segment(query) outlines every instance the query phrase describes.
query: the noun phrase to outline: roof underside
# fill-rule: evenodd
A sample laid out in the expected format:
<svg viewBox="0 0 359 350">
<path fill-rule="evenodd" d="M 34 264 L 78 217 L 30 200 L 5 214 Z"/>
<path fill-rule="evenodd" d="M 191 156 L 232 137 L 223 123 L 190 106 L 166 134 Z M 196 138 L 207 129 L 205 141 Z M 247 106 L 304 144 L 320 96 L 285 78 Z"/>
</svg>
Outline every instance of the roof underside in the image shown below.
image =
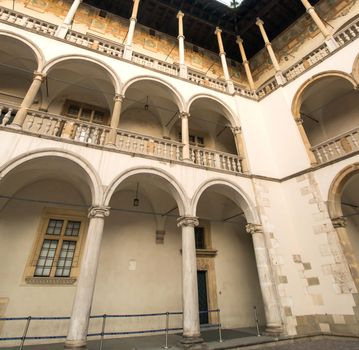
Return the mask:
<svg viewBox="0 0 359 350">
<path fill-rule="evenodd" d="M 218 52 L 218 45 L 214 33 L 215 27 L 219 26 L 223 31 L 222 36 L 227 56 L 237 61 L 241 61 L 235 35 L 241 35 L 249 58 L 265 47 L 258 28 L 255 23 L 256 17 L 260 17 L 264 22 L 267 33 L 271 40 L 283 31 L 305 13 L 305 9 L 300 0 L 243 0 L 238 8 L 232 9 L 216 0 L 141 0 L 138 16 L 138 22 L 144 25 L 175 37 L 178 35 L 178 29 L 176 16 L 179 9 L 185 13 L 184 22 L 184 33 L 187 41 L 216 53 Z M 84 2 L 96 7 L 116 14 L 125 18 L 130 18 L 134 0 L 85 0 Z M 311 0 L 312 6 L 321 0 Z"/>
</svg>

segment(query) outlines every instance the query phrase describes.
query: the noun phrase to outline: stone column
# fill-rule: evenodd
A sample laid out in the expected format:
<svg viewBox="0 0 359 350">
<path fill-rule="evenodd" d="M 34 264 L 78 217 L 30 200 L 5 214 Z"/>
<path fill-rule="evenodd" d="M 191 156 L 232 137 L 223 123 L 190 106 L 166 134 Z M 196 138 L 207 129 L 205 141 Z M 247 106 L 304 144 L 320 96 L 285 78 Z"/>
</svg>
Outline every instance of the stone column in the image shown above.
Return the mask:
<svg viewBox="0 0 359 350">
<path fill-rule="evenodd" d="M 272 275 L 269 256 L 262 226 L 257 224 L 246 224 L 246 231 L 252 235 L 254 249 L 260 285 L 263 300 L 266 319 L 266 331 L 272 333 L 280 333 L 283 331 L 279 307 L 274 283 Z"/>
<path fill-rule="evenodd" d="M 304 128 L 303 125 L 303 119 L 301 118 L 296 118 L 295 120 L 299 130 L 301 136 L 309 158 L 311 166 L 312 165 L 317 165 L 317 161 L 315 156 L 311 149 L 311 145 L 308 138 Z"/>
<path fill-rule="evenodd" d="M 262 36 L 265 43 L 266 48 L 268 52 L 272 63 L 275 69 L 276 73 L 276 79 L 279 85 L 283 85 L 286 81 L 283 75 L 277 59 L 274 52 L 271 44 L 265 30 L 264 26 L 264 22 L 259 18 L 257 18 L 256 24 L 259 28 Z"/>
<path fill-rule="evenodd" d="M 328 48 L 331 52 L 338 48 L 339 46 L 338 44 L 333 37 L 330 32 L 322 21 L 319 16 L 316 12 L 314 7 L 312 6 L 308 0 L 301 0 L 301 1 L 305 7 L 307 12 L 312 18 L 315 23 L 318 27 L 323 35 L 325 39 L 325 42 Z"/>
<path fill-rule="evenodd" d="M 33 81 L 22 102 L 20 108 L 16 114 L 16 115 L 11 126 L 12 127 L 17 129 L 21 129 L 27 115 L 28 110 L 32 105 L 33 104 L 37 94 L 39 91 L 41 87 L 41 85 L 45 77 L 44 73 L 38 72 L 34 72 L 34 76 Z"/>
<path fill-rule="evenodd" d="M 253 92 L 255 90 L 253 78 L 251 72 L 249 65 L 249 63 L 246 56 L 245 50 L 243 45 L 243 41 L 240 36 L 237 36 L 237 40 L 236 41 L 239 46 L 239 48 L 241 55 L 243 63 L 248 81 L 250 88 Z"/>
<path fill-rule="evenodd" d="M 77 10 L 79 6 L 82 2 L 82 0 L 74 0 L 64 21 L 58 28 L 55 34 L 55 36 L 62 38 L 65 38 L 66 34 L 67 34 L 68 30 L 72 23 Z"/>
<path fill-rule="evenodd" d="M 189 138 L 189 124 L 188 119 L 190 115 L 188 114 L 190 113 L 182 112 L 180 113 L 181 123 L 181 132 L 182 138 L 181 142 L 183 143 L 182 159 L 185 161 L 189 162 L 190 161 L 190 157 Z"/>
<path fill-rule="evenodd" d="M 244 147 L 242 135 L 242 128 L 240 127 L 234 127 L 236 128 L 232 128 L 233 133 L 235 137 L 235 140 L 237 148 L 237 152 L 238 156 L 242 158 L 241 163 L 241 169 L 243 173 L 249 173 L 249 168 L 245 150 Z"/>
<path fill-rule="evenodd" d="M 106 143 L 107 146 L 115 146 L 116 144 L 117 129 L 119 125 L 120 118 L 122 106 L 122 104 L 124 96 L 120 95 L 116 95 L 114 98 L 114 105 L 111 120 L 110 127 L 111 129 L 108 135 L 108 137 Z"/>
<path fill-rule="evenodd" d="M 202 343 L 203 341 L 200 336 L 199 308 L 198 297 L 197 272 L 196 252 L 195 241 L 195 234 L 194 227 L 199 225 L 197 217 L 180 217 L 177 221 L 177 226 L 182 228 L 182 280 L 183 316 L 183 338 L 181 342 L 188 345 L 193 344 Z"/>
<path fill-rule="evenodd" d="M 124 53 L 124 58 L 130 60 L 132 59 L 132 44 L 135 28 L 136 23 L 137 21 L 137 17 L 139 5 L 140 0 L 133 0 L 134 4 L 133 3 L 132 15 L 131 15 L 129 28 L 126 41 Z"/>
<path fill-rule="evenodd" d="M 180 73 L 180 77 L 187 79 L 187 67 L 185 63 L 185 58 L 184 39 L 185 39 L 183 29 L 183 21 L 184 13 L 180 11 L 179 11 L 177 15 L 178 21 L 178 30 L 179 36 L 178 34 L 179 50 L 179 57 Z"/>
<path fill-rule="evenodd" d="M 77 288 L 74 300 L 67 338 L 65 344 L 65 348 L 86 348 L 86 341 L 93 296 L 101 244 L 103 232 L 105 216 L 109 215 L 109 207 L 92 207 L 89 211 L 89 226 L 83 254 Z"/>
<path fill-rule="evenodd" d="M 230 94 L 234 93 L 234 85 L 231 79 L 230 78 L 229 72 L 226 59 L 226 53 L 225 53 L 222 39 L 221 35 L 222 31 L 219 27 L 216 27 L 215 34 L 217 35 L 217 39 L 219 48 L 219 55 L 221 60 L 223 72 L 227 87 L 227 92 L 232 93 Z"/>
</svg>

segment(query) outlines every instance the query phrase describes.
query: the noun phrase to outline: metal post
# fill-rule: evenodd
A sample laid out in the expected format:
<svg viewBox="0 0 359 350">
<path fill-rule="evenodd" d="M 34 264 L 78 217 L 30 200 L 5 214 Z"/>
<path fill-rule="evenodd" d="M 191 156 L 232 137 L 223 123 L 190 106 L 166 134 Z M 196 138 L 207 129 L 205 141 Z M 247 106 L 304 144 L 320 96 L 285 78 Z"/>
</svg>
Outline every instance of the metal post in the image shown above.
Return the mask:
<svg viewBox="0 0 359 350">
<path fill-rule="evenodd" d="M 19 349 L 20 350 L 22 350 L 26 339 L 26 337 L 29 327 L 31 319 L 31 317 L 30 315 L 27 319 L 27 320 L 23 334 L 22 338 L 21 339 L 21 343 Z"/>
<path fill-rule="evenodd" d="M 256 306 L 253 306 L 254 312 L 255 324 L 256 322 L 257 336 L 259 337 L 261 336 L 259 328 L 258 317 L 257 310 Z"/>
<path fill-rule="evenodd" d="M 161 347 L 163 348 L 166 349 L 169 349 L 168 343 L 168 339 L 169 325 L 169 312 L 166 312 L 166 323 L 165 340 L 165 345 Z"/>
<path fill-rule="evenodd" d="M 222 335 L 221 321 L 220 318 L 220 309 L 217 309 L 218 325 L 219 338 L 219 342 L 221 343 L 223 342 Z"/>
<path fill-rule="evenodd" d="M 106 314 L 103 315 L 102 327 L 101 334 L 100 345 L 99 350 L 102 350 L 103 348 L 103 343 L 105 330 L 106 320 Z"/>
</svg>

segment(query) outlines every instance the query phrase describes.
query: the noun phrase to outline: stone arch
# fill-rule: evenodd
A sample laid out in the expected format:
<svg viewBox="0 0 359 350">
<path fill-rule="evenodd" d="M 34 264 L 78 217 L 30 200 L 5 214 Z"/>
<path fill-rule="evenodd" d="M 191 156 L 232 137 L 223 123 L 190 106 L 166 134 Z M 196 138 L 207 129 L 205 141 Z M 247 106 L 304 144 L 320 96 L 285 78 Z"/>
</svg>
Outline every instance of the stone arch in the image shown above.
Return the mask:
<svg viewBox="0 0 359 350">
<path fill-rule="evenodd" d="M 101 61 L 85 55 L 64 55 L 55 58 L 47 62 L 43 70 L 43 74 L 48 74 L 51 70 L 54 67 L 58 64 L 62 62 L 74 60 L 83 60 L 94 64 L 100 67 L 105 70 L 108 74 L 114 87 L 116 94 L 120 94 L 122 84 L 120 79 L 116 72 L 107 64 Z"/>
<path fill-rule="evenodd" d="M 353 65 L 352 74 L 354 78 L 355 79 L 357 84 L 359 85 L 359 54 L 358 54 L 355 59 Z"/>
<path fill-rule="evenodd" d="M 248 223 L 256 224 L 260 225 L 261 223 L 257 213 L 255 205 L 249 197 L 238 185 L 231 181 L 226 179 L 217 178 L 215 179 L 207 180 L 199 186 L 191 200 L 191 215 L 196 216 L 197 212 L 197 208 L 199 200 L 204 192 L 209 188 L 215 186 L 221 186 L 223 189 L 223 194 L 233 200 L 243 211 L 245 215 L 246 219 Z M 235 195 L 233 197 L 233 191 Z"/>
<path fill-rule="evenodd" d="M 25 44 L 27 46 L 33 51 L 34 55 L 36 58 L 38 66 L 37 67 L 37 71 L 42 71 L 43 67 L 44 67 L 45 61 L 44 55 L 42 51 L 34 42 L 27 38 L 19 34 L 16 34 L 5 30 L 1 30 L 0 32 L 0 36 L 5 36 L 10 37 L 16 40 L 18 40 Z"/>
<path fill-rule="evenodd" d="M 341 204 L 341 197 L 345 186 L 348 180 L 354 175 L 359 173 L 359 161 L 346 167 L 341 170 L 336 176 L 333 180 L 330 186 L 328 194 L 328 208 L 329 214 L 332 219 L 340 217 L 343 215 Z"/>
<path fill-rule="evenodd" d="M 236 115 L 234 111 L 226 104 L 218 98 L 209 94 L 197 94 L 193 96 L 192 96 L 190 100 L 187 102 L 186 107 L 186 112 L 188 112 L 189 113 L 191 106 L 195 101 L 202 98 L 206 99 L 206 98 L 211 100 L 223 107 L 224 114 L 227 119 L 231 124 L 232 127 L 240 127 L 239 123 L 234 116 Z"/>
<path fill-rule="evenodd" d="M 311 86 L 315 82 L 323 78 L 330 77 L 337 77 L 342 78 L 350 82 L 353 86 L 353 88 L 357 88 L 358 84 L 353 78 L 350 74 L 340 71 L 333 70 L 329 71 L 322 72 L 313 76 L 304 82 L 299 88 L 294 96 L 291 107 L 292 113 L 295 119 L 300 119 L 300 109 L 302 101 L 302 97 L 307 88 Z"/>
<path fill-rule="evenodd" d="M 113 195 L 116 190 L 123 181 L 132 176 L 138 174 L 150 174 L 155 175 L 161 179 L 164 180 L 167 187 L 168 192 L 170 192 L 177 203 L 180 216 L 188 215 L 189 211 L 188 199 L 183 188 L 177 181 L 173 176 L 162 170 L 151 167 L 135 167 L 125 171 L 115 178 L 107 188 L 105 192 L 104 199 L 104 205 L 108 206 Z"/>
<path fill-rule="evenodd" d="M 135 83 L 142 80 L 147 80 L 151 81 L 156 82 L 169 89 L 172 93 L 179 110 L 180 111 L 184 111 L 185 107 L 184 100 L 183 96 L 180 93 L 176 88 L 166 81 L 160 78 L 152 76 L 146 75 L 142 75 L 144 76 L 138 76 L 127 81 L 124 85 L 122 91 L 122 95 L 126 96 L 126 92 L 129 87 Z"/>
<path fill-rule="evenodd" d="M 86 180 L 91 192 L 92 200 L 92 205 L 94 206 L 101 205 L 103 197 L 103 194 L 101 182 L 99 175 L 90 163 L 79 155 L 68 151 L 60 150 L 51 148 L 49 149 L 44 149 L 26 153 L 18 156 L 0 167 L 0 183 L 14 170 L 20 166 L 24 164 L 33 160 L 49 157 L 54 157 L 66 159 L 71 161 L 75 165 L 85 172 L 88 178 Z"/>
</svg>

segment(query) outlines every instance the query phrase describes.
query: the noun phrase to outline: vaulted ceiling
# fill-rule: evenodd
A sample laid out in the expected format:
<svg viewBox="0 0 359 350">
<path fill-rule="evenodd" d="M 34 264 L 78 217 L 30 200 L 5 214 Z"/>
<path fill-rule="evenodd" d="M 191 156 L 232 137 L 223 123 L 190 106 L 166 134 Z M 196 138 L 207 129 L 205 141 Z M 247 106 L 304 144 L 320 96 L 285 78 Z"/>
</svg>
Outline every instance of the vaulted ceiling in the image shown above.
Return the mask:
<svg viewBox="0 0 359 350">
<path fill-rule="evenodd" d="M 243 0 L 239 8 L 233 9 L 215 0 L 141 0 L 138 15 L 138 22 L 142 24 L 175 37 L 179 34 L 176 16 L 179 10 L 185 13 L 184 22 L 184 32 L 186 41 L 214 52 L 218 53 L 218 45 L 214 32 L 217 25 L 223 30 L 222 36 L 227 56 L 237 61 L 241 61 L 236 40 L 236 35 L 241 35 L 244 41 L 248 57 L 251 57 L 264 47 L 263 41 L 258 28 L 255 23 L 258 16 L 264 21 L 267 33 L 271 41 L 275 37 L 305 13 L 305 9 L 300 0 Z M 125 18 L 130 18 L 133 4 L 133 0 L 84 0 L 85 3 L 116 14 Z M 321 0 L 311 0 L 312 6 Z"/>
</svg>

